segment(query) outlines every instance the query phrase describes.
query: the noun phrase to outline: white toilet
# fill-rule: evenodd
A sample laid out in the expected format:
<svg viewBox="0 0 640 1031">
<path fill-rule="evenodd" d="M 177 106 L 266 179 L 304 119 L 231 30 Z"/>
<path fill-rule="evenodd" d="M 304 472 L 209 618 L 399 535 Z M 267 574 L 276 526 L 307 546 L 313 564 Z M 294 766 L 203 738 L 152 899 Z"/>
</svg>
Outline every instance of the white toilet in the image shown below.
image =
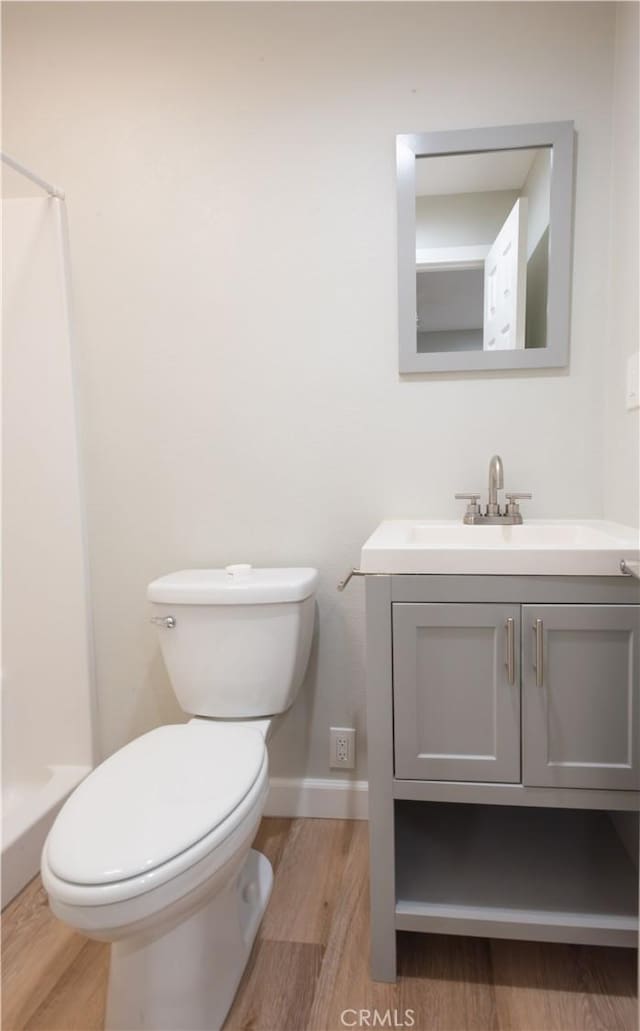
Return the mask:
<svg viewBox="0 0 640 1031">
<path fill-rule="evenodd" d="M 220 570 L 187 570 L 156 579 L 147 589 L 168 672 L 182 709 L 195 717 L 189 723 L 158 728 L 130 743 L 95 769 L 69 798 L 56 819 L 43 849 L 42 876 L 53 912 L 66 923 L 93 938 L 112 942 L 106 1024 L 109 1029 L 170 1029 L 174 1031 L 221 1028 L 233 999 L 270 894 L 273 874 L 268 859 L 250 848 L 262 814 L 268 788 L 267 740 L 274 716 L 290 707 L 306 672 L 313 633 L 317 571 L 309 568 L 257 569 L 242 565 Z"/>
</svg>

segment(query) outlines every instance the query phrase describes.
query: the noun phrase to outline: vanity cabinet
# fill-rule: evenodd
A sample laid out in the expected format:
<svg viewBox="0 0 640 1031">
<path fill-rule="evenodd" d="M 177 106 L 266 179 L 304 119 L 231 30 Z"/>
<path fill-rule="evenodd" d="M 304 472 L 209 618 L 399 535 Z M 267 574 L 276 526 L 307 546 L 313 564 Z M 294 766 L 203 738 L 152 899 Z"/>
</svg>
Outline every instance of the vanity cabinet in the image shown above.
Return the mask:
<svg viewBox="0 0 640 1031">
<path fill-rule="evenodd" d="M 637 812 L 640 800 L 640 584 L 624 577 L 396 575 L 367 576 L 367 689 L 372 951 L 373 979 L 395 980 L 397 930 L 623 946 L 637 946 L 638 922 Z"/>
<path fill-rule="evenodd" d="M 394 603 L 392 616 L 393 652 L 394 761 L 396 778 L 407 779 L 517 783 L 533 786 L 627 790 L 640 789 L 640 758 L 638 752 L 638 719 L 631 718 L 640 712 L 640 606 L 608 605 L 530 605 Z"/>
</svg>

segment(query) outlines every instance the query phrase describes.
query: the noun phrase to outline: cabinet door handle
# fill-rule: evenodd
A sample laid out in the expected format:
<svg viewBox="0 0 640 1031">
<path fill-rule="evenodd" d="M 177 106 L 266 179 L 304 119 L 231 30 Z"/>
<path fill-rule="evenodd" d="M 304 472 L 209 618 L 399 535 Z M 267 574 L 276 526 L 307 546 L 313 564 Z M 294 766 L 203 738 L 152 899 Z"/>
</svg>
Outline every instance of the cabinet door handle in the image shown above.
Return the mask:
<svg viewBox="0 0 640 1031">
<path fill-rule="evenodd" d="M 515 634 L 514 619 L 510 617 L 506 621 L 506 662 L 509 685 L 515 685 Z"/>
<path fill-rule="evenodd" d="M 544 661 L 543 620 L 538 618 L 535 621 L 533 626 L 535 638 L 535 658 L 536 680 L 536 686 L 540 688 L 543 686 L 544 668 Z"/>
</svg>

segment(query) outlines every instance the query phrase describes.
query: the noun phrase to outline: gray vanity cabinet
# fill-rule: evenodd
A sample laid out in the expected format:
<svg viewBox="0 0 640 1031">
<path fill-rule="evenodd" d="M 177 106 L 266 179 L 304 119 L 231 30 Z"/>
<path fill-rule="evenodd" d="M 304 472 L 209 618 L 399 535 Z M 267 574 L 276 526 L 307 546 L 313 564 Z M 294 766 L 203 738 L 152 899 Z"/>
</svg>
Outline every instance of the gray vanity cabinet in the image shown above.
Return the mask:
<svg viewBox="0 0 640 1031">
<path fill-rule="evenodd" d="M 367 577 L 367 701 L 371 906 L 371 967 L 374 980 L 393 981 L 396 975 L 396 931 L 629 947 L 638 941 L 638 818 L 640 779 L 640 583 L 630 577 L 599 577 L 372 574 Z"/>
<path fill-rule="evenodd" d="M 638 752 L 638 728 L 640 697 L 640 670 L 639 666 L 640 610 L 638 606 L 608 605 L 540 605 L 523 607 L 523 783 L 532 786 L 631 790 L 640 788 L 640 766 Z"/>
<path fill-rule="evenodd" d="M 473 604 L 397 604 L 393 606 L 394 665 L 395 775 L 399 778 L 516 783 L 520 781 L 520 673 L 519 669 L 520 607 L 513 605 Z"/>
</svg>

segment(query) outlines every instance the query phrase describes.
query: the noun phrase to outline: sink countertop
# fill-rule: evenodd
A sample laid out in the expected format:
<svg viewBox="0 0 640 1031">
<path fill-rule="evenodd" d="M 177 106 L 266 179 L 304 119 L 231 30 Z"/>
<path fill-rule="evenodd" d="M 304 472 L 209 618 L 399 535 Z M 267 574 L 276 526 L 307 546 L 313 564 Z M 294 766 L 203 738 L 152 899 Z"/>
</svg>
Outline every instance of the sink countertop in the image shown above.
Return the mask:
<svg viewBox="0 0 640 1031">
<path fill-rule="evenodd" d="M 640 530 L 604 520 L 528 519 L 521 525 L 464 525 L 461 520 L 388 519 L 382 522 L 362 547 L 360 569 L 372 573 L 510 575 L 579 575 L 622 576 L 620 561 L 637 562 L 640 557 Z"/>
</svg>

